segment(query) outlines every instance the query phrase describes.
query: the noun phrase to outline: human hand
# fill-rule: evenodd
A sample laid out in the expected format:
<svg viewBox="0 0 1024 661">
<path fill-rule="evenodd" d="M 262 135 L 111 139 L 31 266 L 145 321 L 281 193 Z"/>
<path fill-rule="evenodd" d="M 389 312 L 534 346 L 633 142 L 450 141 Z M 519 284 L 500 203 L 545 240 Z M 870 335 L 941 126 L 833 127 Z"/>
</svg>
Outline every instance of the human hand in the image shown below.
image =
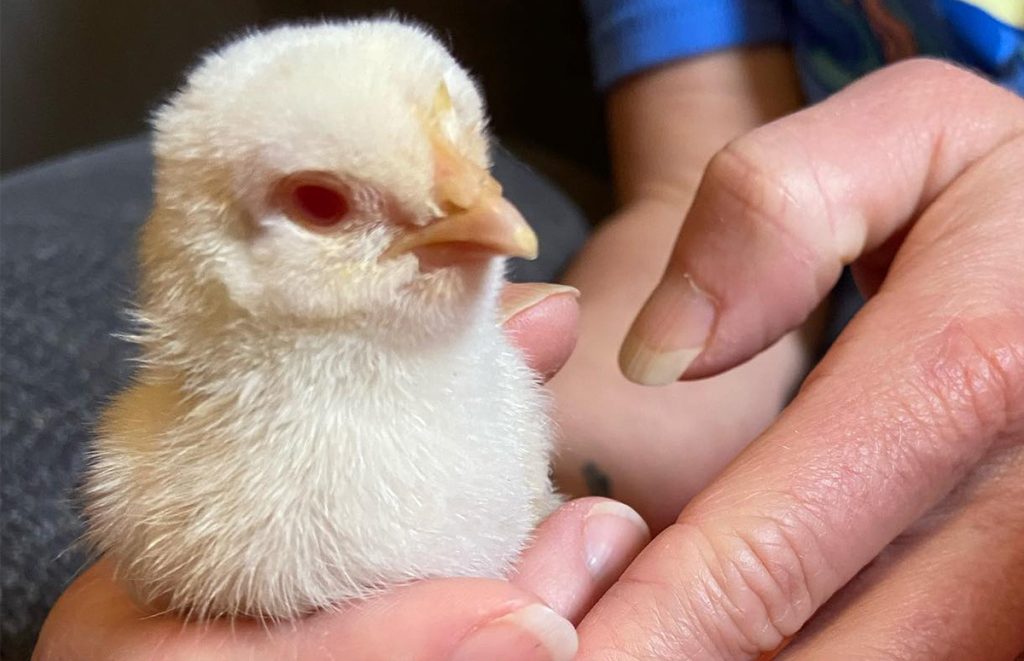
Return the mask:
<svg viewBox="0 0 1024 661">
<path fill-rule="evenodd" d="M 644 240 L 661 215 L 671 216 L 672 227 L 679 227 L 675 215 L 682 215 L 681 207 L 646 200 L 626 207 L 602 227 L 564 280 L 582 290 L 580 340 L 564 368 L 547 384 L 554 397 L 561 440 L 554 471 L 559 487 L 566 492 L 614 497 L 635 507 L 656 532 L 670 524 L 688 500 L 695 495 L 777 416 L 810 366 L 804 335 L 795 332 L 747 363 L 710 379 L 651 389 L 625 379 L 616 360 L 618 349 L 645 297 L 657 283 L 657 273 L 643 274 L 632 262 L 650 263 L 652 247 Z M 665 240 L 659 248 L 667 256 L 672 242 Z"/>
<path fill-rule="evenodd" d="M 704 377 L 735 365 L 799 324 L 829 290 L 849 262 L 864 292 L 872 297 L 779 418 L 648 546 L 580 624 L 580 659 L 738 659 L 755 657 L 797 634 L 781 656 L 796 659 L 927 658 L 1010 659 L 1024 647 L 1024 479 L 1024 184 L 1024 101 L 962 70 L 932 61 L 911 61 L 873 74 L 823 103 L 759 129 L 733 142 L 711 161 L 675 247 L 670 265 L 633 327 L 621 358 L 626 373 L 649 382 Z"/>
<path fill-rule="evenodd" d="M 114 578 L 112 563 L 102 559 L 74 582 L 54 606 L 40 636 L 34 658 L 42 660 L 135 659 L 229 659 L 274 658 L 324 659 L 345 658 L 374 659 L 414 658 L 421 659 L 569 659 L 577 641 L 572 627 L 648 539 L 645 527 L 634 512 L 614 501 L 590 498 L 567 503 L 540 526 L 532 546 L 524 553 L 515 576 L 508 581 L 477 579 L 435 579 L 403 586 L 363 602 L 344 605 L 336 611 L 318 613 L 294 622 L 266 623 L 251 620 L 187 622 L 174 615 L 154 615 L 136 603 Z M 532 367 L 543 373 L 552 373 L 569 352 L 574 341 L 576 309 L 573 297 L 564 291 L 537 285 L 510 285 L 503 300 L 508 331 L 533 358 Z"/>
<path fill-rule="evenodd" d="M 251 620 L 188 622 L 174 615 L 154 615 L 135 603 L 115 578 L 111 562 L 103 559 L 83 573 L 58 600 L 42 630 L 34 658 L 41 660 L 154 659 L 192 661 L 198 659 L 395 659 L 535 659 L 547 661 L 571 659 L 577 643 L 573 625 L 649 538 L 635 513 L 620 503 L 596 497 L 572 501 L 558 510 L 539 527 L 535 542 L 523 555 L 516 575 L 509 581 L 461 578 L 427 580 L 403 586 L 376 597 L 290 622 L 268 623 Z"/>
<path fill-rule="evenodd" d="M 608 99 L 613 162 L 621 209 L 602 224 L 565 275 L 565 281 L 581 290 L 580 341 L 568 362 L 550 384 L 562 436 L 554 473 L 561 489 L 577 494 L 610 495 L 637 508 L 656 532 L 671 523 L 684 504 L 705 485 L 778 414 L 809 367 L 816 340 L 802 333 L 792 333 L 751 361 L 714 378 L 657 389 L 642 387 L 624 378 L 615 359 L 630 324 L 660 276 L 708 159 L 732 138 L 798 107 L 800 100 L 793 62 L 784 48 L 774 46 L 721 52 L 660 67 L 617 85 Z"/>
</svg>

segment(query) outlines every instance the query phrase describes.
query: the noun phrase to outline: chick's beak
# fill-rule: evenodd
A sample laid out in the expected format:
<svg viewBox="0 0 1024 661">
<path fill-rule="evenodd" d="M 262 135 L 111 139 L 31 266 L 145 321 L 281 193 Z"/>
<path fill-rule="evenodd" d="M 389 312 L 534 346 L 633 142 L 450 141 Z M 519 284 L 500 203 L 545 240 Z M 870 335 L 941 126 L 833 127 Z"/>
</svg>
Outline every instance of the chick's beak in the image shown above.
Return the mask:
<svg viewBox="0 0 1024 661">
<path fill-rule="evenodd" d="M 437 157 L 435 193 L 435 203 L 446 214 L 426 226 L 410 230 L 392 244 L 385 255 L 395 256 L 428 247 L 446 248 L 453 251 L 481 252 L 496 255 L 534 259 L 538 252 L 538 243 L 536 235 L 516 208 L 502 196 L 500 184 L 485 170 L 443 151 Z"/>
</svg>

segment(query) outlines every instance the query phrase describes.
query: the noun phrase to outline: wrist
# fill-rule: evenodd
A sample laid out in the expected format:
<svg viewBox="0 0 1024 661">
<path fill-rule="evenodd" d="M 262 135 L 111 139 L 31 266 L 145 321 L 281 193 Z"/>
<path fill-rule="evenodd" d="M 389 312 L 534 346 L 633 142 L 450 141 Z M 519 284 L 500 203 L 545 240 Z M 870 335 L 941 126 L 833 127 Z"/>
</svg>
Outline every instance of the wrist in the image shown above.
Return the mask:
<svg viewBox="0 0 1024 661">
<path fill-rule="evenodd" d="M 650 197 L 674 201 L 685 208 L 711 157 L 732 139 L 799 107 L 801 99 L 794 66 L 788 49 L 777 46 L 732 49 L 689 58 L 659 67 L 623 81 L 609 92 L 607 107 L 614 178 L 620 202 L 624 204 Z"/>
</svg>

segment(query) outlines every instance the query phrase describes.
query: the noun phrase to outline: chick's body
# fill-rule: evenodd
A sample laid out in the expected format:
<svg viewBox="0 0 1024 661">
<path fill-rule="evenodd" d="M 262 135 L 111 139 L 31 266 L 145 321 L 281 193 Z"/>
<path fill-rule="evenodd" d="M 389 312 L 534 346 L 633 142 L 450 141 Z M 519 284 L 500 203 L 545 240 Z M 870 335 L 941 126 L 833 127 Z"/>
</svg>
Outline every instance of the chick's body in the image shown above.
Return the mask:
<svg viewBox="0 0 1024 661">
<path fill-rule="evenodd" d="M 538 522 L 557 502 L 549 480 L 550 432 L 537 380 L 499 329 L 496 306 L 506 248 L 522 244 L 523 225 L 498 199 L 488 175 L 482 104 L 469 78 L 434 39 L 418 28 L 389 21 L 294 27 L 253 35 L 208 58 L 156 120 L 157 192 L 154 211 L 143 233 L 139 308 L 141 365 L 133 386 L 115 398 L 101 425 L 85 487 L 91 541 L 116 562 L 118 575 L 141 599 L 196 616 L 251 615 L 285 618 L 348 600 L 397 583 L 430 576 L 503 576 Z M 460 254 L 474 242 L 486 250 Z"/>
</svg>

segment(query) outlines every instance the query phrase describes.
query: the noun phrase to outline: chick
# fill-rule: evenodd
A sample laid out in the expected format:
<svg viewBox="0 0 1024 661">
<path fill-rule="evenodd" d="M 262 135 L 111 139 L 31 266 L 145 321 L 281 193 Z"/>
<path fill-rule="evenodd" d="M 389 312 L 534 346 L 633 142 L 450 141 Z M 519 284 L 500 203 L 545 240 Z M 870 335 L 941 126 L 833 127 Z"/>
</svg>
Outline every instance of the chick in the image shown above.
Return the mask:
<svg viewBox="0 0 1024 661">
<path fill-rule="evenodd" d="M 142 232 L 137 335 L 142 360 L 132 386 L 115 398 L 102 420 L 86 479 L 86 512 L 91 542 L 116 562 L 118 577 L 140 600 L 194 617 L 231 616 L 290 618 L 414 579 L 438 576 L 504 576 L 537 523 L 559 502 L 549 479 L 551 430 L 538 380 L 500 330 L 496 308 L 505 256 L 535 256 L 536 237 L 490 176 L 483 101 L 472 80 L 435 38 L 419 27 L 391 21 L 364 21 L 279 28 L 249 35 L 206 58 L 155 118 L 156 189 L 154 209 Z"/>
</svg>

